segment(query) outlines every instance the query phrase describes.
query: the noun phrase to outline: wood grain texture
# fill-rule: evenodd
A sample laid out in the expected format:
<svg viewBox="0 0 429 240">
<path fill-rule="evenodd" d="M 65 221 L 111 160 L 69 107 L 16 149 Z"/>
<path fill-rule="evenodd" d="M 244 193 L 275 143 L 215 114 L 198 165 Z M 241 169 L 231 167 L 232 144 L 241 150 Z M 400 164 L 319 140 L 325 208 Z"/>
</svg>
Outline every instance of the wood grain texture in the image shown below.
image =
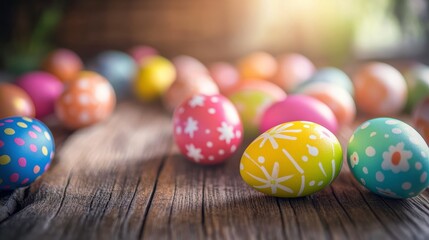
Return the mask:
<svg viewBox="0 0 429 240">
<path fill-rule="evenodd" d="M 330 187 L 308 197 L 292 199 L 282 199 L 266 196 L 248 187 L 241 179 L 239 172 L 239 161 L 246 144 L 228 161 L 218 166 L 205 167 L 188 162 L 179 152 L 172 140 L 170 116 L 162 111 L 159 106 L 144 106 L 136 103 L 126 102 L 119 105 L 114 115 L 107 121 L 92 127 L 73 132 L 62 129 L 53 123 L 49 123 L 53 130 L 58 148 L 52 168 L 30 187 L 0 194 L 0 239 L 427 239 L 429 235 L 429 191 L 415 198 L 404 200 L 386 199 L 370 193 L 358 184 L 350 174 L 347 164 L 343 165 L 342 172 Z M 340 141 L 345 145 L 354 125 L 339 134 Z"/>
</svg>

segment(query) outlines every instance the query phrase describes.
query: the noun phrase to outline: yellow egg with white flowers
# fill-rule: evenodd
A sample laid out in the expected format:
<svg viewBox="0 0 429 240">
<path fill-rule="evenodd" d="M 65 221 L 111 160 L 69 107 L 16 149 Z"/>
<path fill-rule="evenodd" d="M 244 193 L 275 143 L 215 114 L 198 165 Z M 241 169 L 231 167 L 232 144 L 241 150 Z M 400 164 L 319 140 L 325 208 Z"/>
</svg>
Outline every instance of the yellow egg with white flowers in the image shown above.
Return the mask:
<svg viewBox="0 0 429 240">
<path fill-rule="evenodd" d="M 240 172 L 241 176 L 246 183 L 258 191 L 273 196 L 290 198 L 306 196 L 319 191 L 330 184 L 338 175 L 341 169 L 343 160 L 341 145 L 335 135 L 321 125 L 312 122 L 304 121 L 296 121 L 280 124 L 268 130 L 255 139 L 247 148 L 243 154 L 240 164 Z"/>
</svg>

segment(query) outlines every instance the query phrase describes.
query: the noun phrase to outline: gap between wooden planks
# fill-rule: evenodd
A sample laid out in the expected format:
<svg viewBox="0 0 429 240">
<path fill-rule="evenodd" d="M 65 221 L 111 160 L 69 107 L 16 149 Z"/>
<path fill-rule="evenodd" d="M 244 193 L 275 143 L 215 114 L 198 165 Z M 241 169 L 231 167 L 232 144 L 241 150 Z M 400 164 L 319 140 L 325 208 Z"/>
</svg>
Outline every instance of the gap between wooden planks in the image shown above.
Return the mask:
<svg viewBox="0 0 429 240">
<path fill-rule="evenodd" d="M 223 165 L 209 167 L 199 166 L 188 161 L 181 156 L 173 143 L 170 116 L 162 111 L 159 106 L 144 106 L 131 102 L 126 102 L 119 105 L 115 113 L 109 120 L 98 125 L 71 133 L 58 128 L 54 130 L 58 148 L 57 154 L 50 170 L 31 187 L 0 194 L 0 239 L 201 239 L 385 239 L 424 239 L 429 237 L 429 210 L 428 191 L 416 198 L 405 200 L 396 200 L 379 197 L 362 188 L 352 177 L 345 162 L 341 173 L 331 186 L 311 196 L 294 199 L 280 199 L 263 195 L 250 188 L 242 181 L 238 170 L 239 162 L 244 146 Z M 344 146 L 352 132 L 353 127 L 342 130 L 338 137 Z"/>
</svg>

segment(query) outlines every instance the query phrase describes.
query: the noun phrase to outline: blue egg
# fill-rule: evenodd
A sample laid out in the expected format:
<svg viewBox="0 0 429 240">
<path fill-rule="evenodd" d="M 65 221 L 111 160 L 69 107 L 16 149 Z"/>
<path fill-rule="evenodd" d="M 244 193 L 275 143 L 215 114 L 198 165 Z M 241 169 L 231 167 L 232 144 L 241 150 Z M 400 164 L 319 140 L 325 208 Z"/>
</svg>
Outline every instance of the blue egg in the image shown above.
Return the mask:
<svg viewBox="0 0 429 240">
<path fill-rule="evenodd" d="M 348 91 L 353 97 L 354 93 L 354 89 L 353 84 L 350 78 L 342 71 L 336 68 L 332 67 L 326 67 L 328 68 L 323 68 L 315 72 L 308 80 L 303 82 L 296 87 L 293 92 L 298 93 L 300 93 L 302 89 L 311 84 L 318 82 L 322 82 L 331 83 L 341 87 Z"/>
<path fill-rule="evenodd" d="M 399 120 L 391 118 L 377 118 L 365 122 L 357 128 L 349 141 L 347 153 L 347 160 L 351 171 L 356 180 L 371 191 L 382 196 L 394 198 L 407 198 L 416 196 L 426 189 L 429 185 L 429 180 L 428 176 L 429 168 L 429 149 L 424 140 L 412 127 Z"/>
<path fill-rule="evenodd" d="M 14 189 L 28 185 L 33 182 L 48 169 L 51 161 L 54 155 L 55 147 L 54 140 L 52 134 L 46 125 L 36 119 L 21 117 L 9 117 L 0 119 L 0 190 Z"/>
<path fill-rule="evenodd" d="M 93 60 L 88 63 L 88 69 L 96 72 L 100 74 L 106 78 L 110 82 L 113 87 L 118 98 L 121 99 L 127 96 L 130 92 L 131 87 L 131 83 L 135 76 L 137 69 L 136 63 L 128 54 L 118 51 L 111 50 L 103 52 L 96 56 Z"/>
</svg>

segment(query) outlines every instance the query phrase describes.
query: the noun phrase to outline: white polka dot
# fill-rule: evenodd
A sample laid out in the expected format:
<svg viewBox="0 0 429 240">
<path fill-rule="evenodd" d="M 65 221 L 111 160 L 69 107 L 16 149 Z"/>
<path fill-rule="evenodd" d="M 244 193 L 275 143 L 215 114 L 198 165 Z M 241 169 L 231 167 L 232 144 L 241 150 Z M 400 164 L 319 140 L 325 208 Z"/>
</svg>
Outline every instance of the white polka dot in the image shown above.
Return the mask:
<svg viewBox="0 0 429 240">
<path fill-rule="evenodd" d="M 211 102 L 215 103 L 219 102 L 219 98 L 217 97 L 212 97 L 211 100 Z"/>
<path fill-rule="evenodd" d="M 210 129 L 206 129 L 205 132 L 206 134 L 210 134 L 211 130 L 210 132 Z"/>
<path fill-rule="evenodd" d="M 422 165 L 421 162 L 416 162 L 415 165 L 416 170 L 421 170 L 422 169 Z"/>
<path fill-rule="evenodd" d="M 318 138 L 314 135 L 310 135 L 309 138 L 314 140 L 314 139 Z"/>
<path fill-rule="evenodd" d="M 264 163 L 265 162 L 265 158 L 263 156 L 259 156 L 258 159 L 259 164 L 260 163 Z"/>
<path fill-rule="evenodd" d="M 419 143 L 418 139 L 415 137 L 411 136 L 409 139 L 411 143 L 418 145 Z"/>
<path fill-rule="evenodd" d="M 209 155 L 208 160 L 213 161 L 215 159 L 214 156 L 210 156 Z M 244 170 L 244 167 L 243 168 Z"/>
<path fill-rule="evenodd" d="M 382 172 L 378 171 L 376 173 L 376 180 L 379 182 L 383 182 L 384 180 L 384 174 Z"/>
<path fill-rule="evenodd" d="M 404 182 L 401 186 L 402 189 L 404 190 L 408 190 L 412 187 L 411 183 L 407 182 Z"/>
<path fill-rule="evenodd" d="M 232 153 L 236 151 L 237 149 L 236 145 L 232 145 L 231 147 L 231 151 Z"/>
<path fill-rule="evenodd" d="M 111 92 L 112 90 L 110 85 L 106 83 L 107 84 L 98 84 L 95 89 L 95 98 L 96 98 L 98 102 L 104 103 L 109 101 L 111 96 Z"/>
<path fill-rule="evenodd" d="M 365 152 L 368 157 L 373 157 L 376 153 L 375 149 L 371 146 L 370 146 L 366 148 Z"/>
<path fill-rule="evenodd" d="M 88 105 L 90 102 L 90 97 L 88 95 L 84 94 L 80 94 L 78 98 L 79 103 L 82 105 Z"/>
<path fill-rule="evenodd" d="M 389 138 L 389 135 L 387 134 L 384 135 L 385 138 Z"/>
<path fill-rule="evenodd" d="M 211 114 L 215 114 L 216 112 L 217 111 L 213 108 L 209 108 L 211 109 L 208 109 L 208 113 Z"/>
<path fill-rule="evenodd" d="M 90 120 L 90 116 L 87 112 L 83 112 L 79 115 L 79 119 L 81 123 L 88 123 Z"/>
<path fill-rule="evenodd" d="M 323 185 L 323 181 L 319 181 L 317 185 L 319 186 Z"/>
<path fill-rule="evenodd" d="M 315 181 L 313 180 L 309 182 L 309 186 L 314 186 L 315 185 Z"/>
<path fill-rule="evenodd" d="M 370 124 L 370 122 L 365 122 L 365 123 L 361 125 L 361 129 L 363 129 L 367 128 Z"/>
<path fill-rule="evenodd" d="M 182 128 L 179 126 L 177 126 L 176 129 L 176 134 L 181 134 L 182 132 Z"/>
<path fill-rule="evenodd" d="M 398 128 L 393 128 L 392 131 L 392 133 L 397 134 L 403 133 L 402 132 L 402 130 Z"/>
<path fill-rule="evenodd" d="M 368 170 L 367 167 L 363 167 L 362 170 L 364 174 L 368 174 Z"/>
<path fill-rule="evenodd" d="M 49 133 L 46 131 L 44 133 L 45 138 L 49 141 L 51 141 L 51 137 Z"/>
<path fill-rule="evenodd" d="M 363 185 L 366 185 L 366 181 L 362 178 L 360 180 Z"/>
<path fill-rule="evenodd" d="M 83 89 L 87 89 L 89 86 L 89 82 L 86 80 L 80 80 L 77 85 L 78 85 L 79 88 Z"/>
<path fill-rule="evenodd" d="M 303 156 L 301 157 L 302 161 L 307 162 L 308 161 L 308 157 L 307 156 Z"/>
<path fill-rule="evenodd" d="M 220 155 L 222 155 L 226 152 L 222 149 L 219 149 L 218 154 Z"/>
<path fill-rule="evenodd" d="M 371 132 L 370 137 L 372 137 L 376 136 L 377 133 L 375 132 Z"/>
<path fill-rule="evenodd" d="M 213 147 L 213 143 L 210 141 L 209 140 L 206 144 L 207 147 L 209 148 Z"/>
<path fill-rule="evenodd" d="M 236 136 L 237 138 L 241 138 L 241 131 L 239 130 L 236 131 Z"/>
<path fill-rule="evenodd" d="M 319 150 L 317 149 L 318 148 L 307 144 L 308 153 L 313 156 L 318 156 L 319 152 Z"/>
<path fill-rule="evenodd" d="M 427 155 L 423 150 L 421 153 L 422 157 L 426 158 L 427 156 Z"/>
<path fill-rule="evenodd" d="M 386 120 L 385 123 L 389 125 L 393 125 L 398 123 L 398 121 L 393 119 L 388 119 L 390 120 Z"/>
<path fill-rule="evenodd" d="M 423 183 L 427 180 L 427 172 L 423 172 L 420 177 L 420 182 Z"/>
<path fill-rule="evenodd" d="M 244 170 L 244 166 L 241 162 L 240 165 L 240 170 Z"/>
</svg>

